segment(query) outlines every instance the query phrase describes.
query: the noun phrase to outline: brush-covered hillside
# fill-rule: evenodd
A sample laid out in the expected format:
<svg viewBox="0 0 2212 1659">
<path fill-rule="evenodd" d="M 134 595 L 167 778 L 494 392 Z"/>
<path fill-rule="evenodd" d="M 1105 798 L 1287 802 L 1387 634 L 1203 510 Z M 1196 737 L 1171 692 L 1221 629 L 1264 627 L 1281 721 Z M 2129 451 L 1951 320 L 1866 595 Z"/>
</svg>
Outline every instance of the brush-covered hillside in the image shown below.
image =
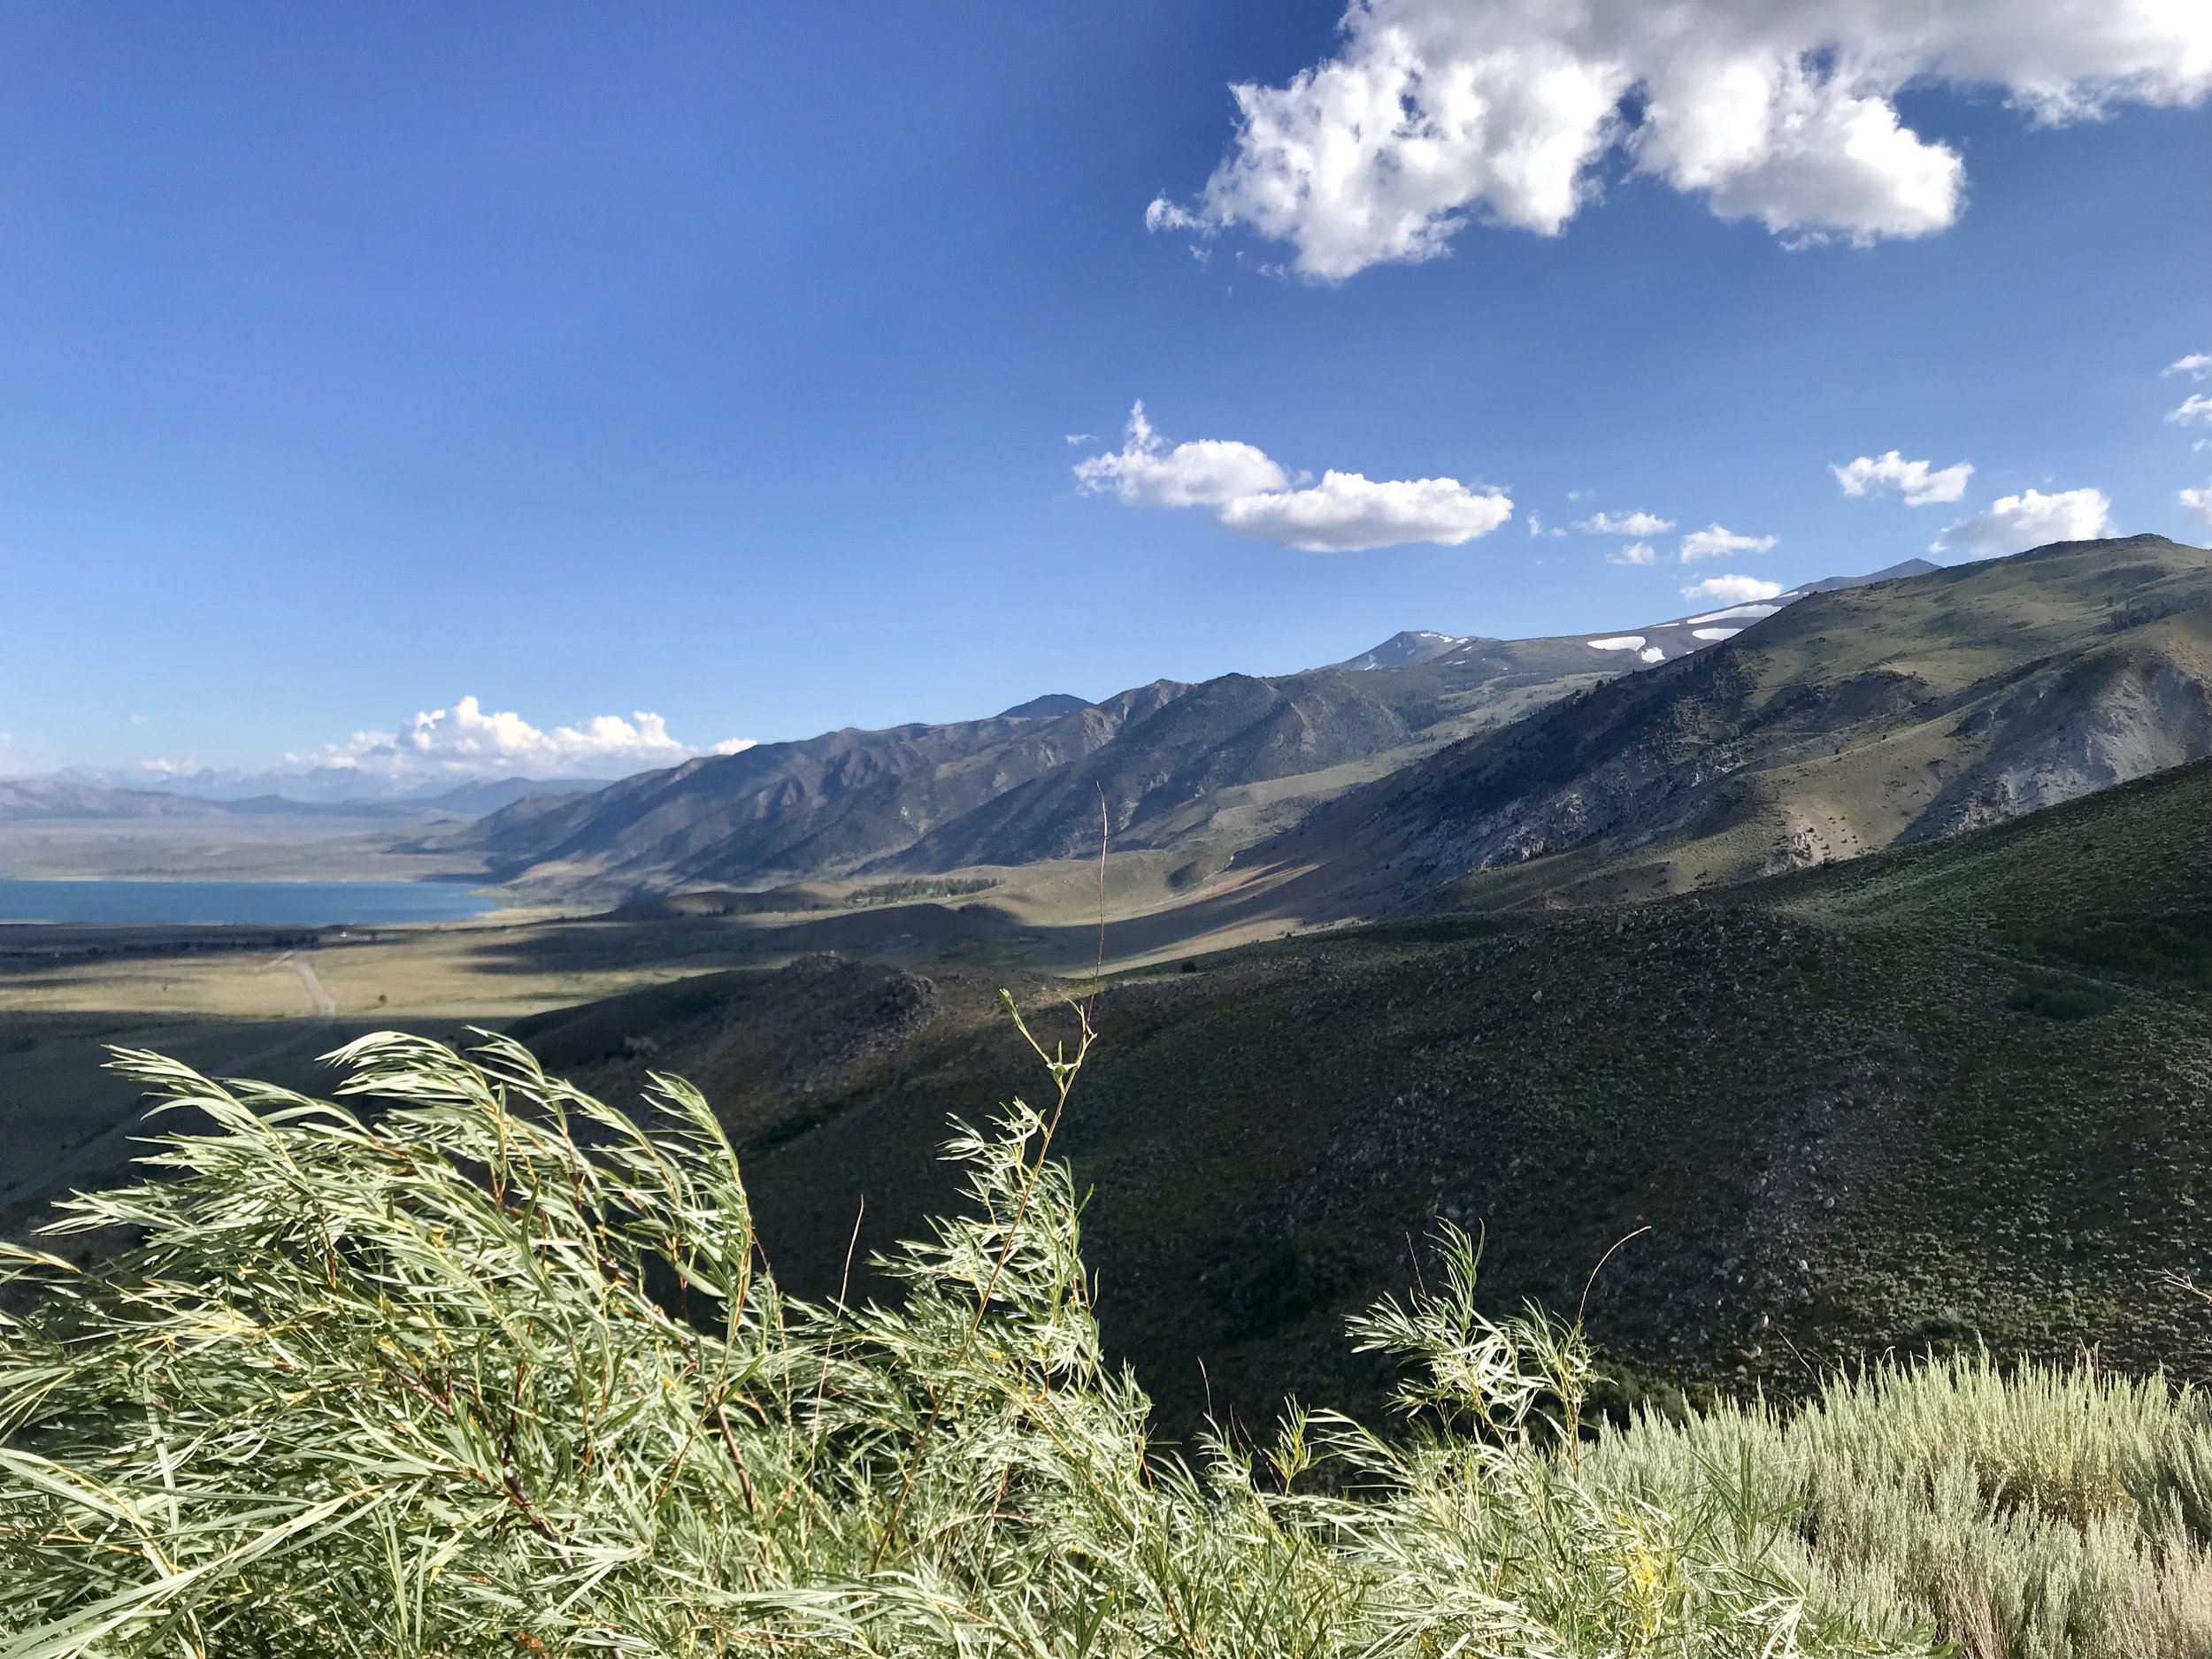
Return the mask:
<svg viewBox="0 0 2212 1659">
<path fill-rule="evenodd" d="M 1586 1332 L 1550 1317 L 1486 1314 L 1471 1239 L 1448 1232 L 1419 1286 L 1378 1302 L 1345 1334 L 1399 1370 L 1395 1414 L 1368 1426 L 1323 1408 L 1181 1448 L 1158 1443 L 1142 1383 L 1101 1343 L 1073 1181 L 1049 1148 L 1059 1112 L 1010 1109 L 957 1146 L 964 1203 L 882 1263 L 893 1296 L 793 1300 L 711 1109 L 681 1081 L 662 1077 L 634 1116 L 549 1077 L 520 1046 L 480 1039 L 469 1055 L 389 1031 L 349 1044 L 333 1099 L 198 1072 L 152 1052 L 124 1052 L 118 1067 L 167 1110 L 157 1179 L 69 1201 L 42 1243 L 108 1235 L 114 1253 L 79 1263 L 39 1248 L 0 1252 L 0 1649 L 16 1659 L 667 1655 L 826 1659 L 1377 1659 L 1380 1655 L 1503 1659 L 2197 1659 L 2212 1645 L 2212 1431 L 2201 1390 L 2080 1366 L 1999 1368 L 1980 1354 L 1838 1376 L 1793 1413 L 1761 1402 L 1604 1422 Z"/>
<path fill-rule="evenodd" d="M 1756 605 L 1637 628 L 1524 641 L 1404 635 L 1346 664 L 1272 679 L 1233 673 L 1196 684 L 1162 680 L 1089 705 L 1063 695 L 1039 698 L 988 720 L 836 732 L 643 774 L 576 799 L 525 801 L 438 846 L 480 853 L 495 878 L 528 888 L 604 895 L 711 887 L 744 887 L 863 872 L 936 873 L 974 865 L 1021 865 L 1095 850 L 1102 797 L 1117 848 L 1192 849 L 1195 872 L 1294 821 L 1317 802 L 1390 772 L 1451 741 L 1509 723 L 1581 687 L 1694 653 L 1798 598 L 1855 579 L 1836 579 Z"/>
<path fill-rule="evenodd" d="M 1636 1230 L 1588 1291 L 1596 1337 L 1636 1375 L 1795 1391 L 1824 1367 L 1894 1346 L 1966 1340 L 2061 1358 L 2088 1343 L 2118 1363 L 2212 1373 L 2212 1320 L 2166 1279 L 2212 1262 L 2212 764 L 2197 764 L 1957 838 L 1649 904 L 1453 918 L 1308 937 L 1110 982 L 1097 1002 L 1102 1038 L 1057 1141 L 1091 1197 L 1085 1223 L 1108 1342 L 1137 1363 L 1175 1427 L 1213 1408 L 1262 1421 L 1283 1394 L 1357 1402 L 1380 1383 L 1345 1353 L 1344 1314 L 1408 1277 L 1439 1218 L 1487 1230 L 1484 1295 L 1499 1309 L 1532 1295 L 1571 1313 L 1608 1248 Z M 534 1018 L 514 1028 L 553 1065 L 618 1095 L 662 1068 L 698 1082 L 740 1140 L 778 1270 L 800 1288 L 833 1290 L 859 1219 L 859 1255 L 908 1233 L 949 1198 L 932 1153 L 953 1113 L 973 1117 L 1034 1065 L 996 1002 L 996 977 L 951 963 L 924 974 L 822 959 L 771 974 L 726 974 Z M 1036 1010 L 1055 994 L 1043 984 L 1014 987 Z"/>
<path fill-rule="evenodd" d="M 1509 728 L 1477 735 L 1327 808 L 1248 862 L 1321 868 L 1311 887 L 1340 892 L 1339 909 L 1367 910 L 1460 880 L 1459 899 L 1478 905 L 1654 895 L 1925 841 L 2057 803 L 2212 753 L 2212 553 L 2152 536 L 2055 545 L 2011 557 L 1809 596 L 1704 652 L 1562 700 Z"/>
</svg>

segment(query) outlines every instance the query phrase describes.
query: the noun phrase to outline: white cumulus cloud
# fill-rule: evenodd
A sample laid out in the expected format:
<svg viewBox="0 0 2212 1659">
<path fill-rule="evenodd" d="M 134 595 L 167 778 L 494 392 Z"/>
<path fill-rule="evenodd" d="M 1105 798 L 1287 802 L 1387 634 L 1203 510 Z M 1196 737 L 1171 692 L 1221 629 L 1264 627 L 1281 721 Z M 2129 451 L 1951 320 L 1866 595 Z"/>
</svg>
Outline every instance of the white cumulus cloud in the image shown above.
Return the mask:
<svg viewBox="0 0 2212 1659">
<path fill-rule="evenodd" d="M 2177 360 L 2162 372 L 2165 375 L 2183 373 L 2199 380 L 2212 379 L 2212 353 L 2189 354 Z"/>
<path fill-rule="evenodd" d="M 1471 219 L 1554 234 L 1597 195 L 1596 170 L 1609 152 L 1680 190 L 1701 193 L 1722 217 L 1756 219 L 1775 233 L 1870 239 L 1925 235 L 1955 221 L 1966 182 L 1959 153 L 1905 127 L 1893 99 L 1909 83 L 1997 88 L 2036 121 L 2078 119 L 2122 104 L 2187 104 L 2212 92 L 2212 10 L 2200 0 L 1350 0 L 1334 53 L 1279 86 L 1234 85 L 1237 126 L 1232 149 L 1191 204 L 1157 198 L 1145 215 L 1149 227 L 1211 233 L 1239 224 L 1289 245 L 1302 275 L 1340 280 L 1379 262 L 1435 257 Z"/>
<path fill-rule="evenodd" d="M 1963 462 L 1934 471 L 1927 460 L 1905 460 L 1895 449 L 1879 457 L 1860 457 L 1843 465 L 1832 465 L 1830 469 L 1846 495 L 1859 496 L 1891 488 L 1899 490 L 1908 506 L 1953 503 L 1960 500 L 1975 469 L 1971 464 Z"/>
<path fill-rule="evenodd" d="M 1452 478 L 1372 480 L 1360 473 L 1329 470 L 1316 485 L 1302 472 L 1296 488 L 1284 469 L 1256 447 L 1238 442 L 1200 440 L 1169 445 L 1148 423 L 1141 402 L 1132 411 L 1123 449 L 1086 459 L 1074 467 L 1079 489 L 1090 494 L 1111 493 L 1126 505 L 1148 507 L 1210 506 L 1221 528 L 1309 551 L 1353 551 L 1413 542 L 1457 546 L 1494 531 L 1512 517 L 1513 502 L 1497 488 L 1472 488 Z"/>
<path fill-rule="evenodd" d="M 1587 518 L 1576 522 L 1574 528 L 1592 534 L 1640 537 L 1663 534 L 1674 528 L 1674 522 L 1640 510 L 1619 515 L 1599 512 Z"/>
<path fill-rule="evenodd" d="M 705 749 L 676 741 L 659 715 L 640 710 L 628 718 L 603 714 L 575 725 L 541 729 L 513 712 L 487 711 L 474 696 L 464 696 L 450 708 L 418 712 L 399 732 L 359 731 L 348 740 L 285 757 L 288 768 L 349 770 L 391 782 L 530 777 L 613 777 L 680 763 L 703 753 L 735 753 L 751 746 L 750 740 L 731 740 Z"/>
<path fill-rule="evenodd" d="M 2212 483 L 2202 488 L 2184 488 L 2177 493 L 2180 503 L 2196 522 L 2212 528 Z M 4 744 L 4 733 L 0 733 L 0 744 Z"/>
<path fill-rule="evenodd" d="M 1371 481 L 1360 473 L 1331 471 L 1315 487 L 1244 496 L 1224 503 L 1216 517 L 1222 526 L 1236 534 L 1262 537 L 1307 551 L 1353 551 L 1417 541 L 1455 547 L 1494 531 L 1511 518 L 1514 505 L 1501 491 L 1474 491 L 1451 478 Z"/>
<path fill-rule="evenodd" d="M 2179 406 L 2170 411 L 2167 419 L 2173 423 L 2182 425 L 2196 423 L 2212 424 L 2212 397 L 2202 395 L 2191 395 Z"/>
<path fill-rule="evenodd" d="M 1724 574 L 1708 578 L 1682 588 L 1683 597 L 1695 601 L 1722 601 L 1735 603 L 1745 603 L 1775 598 L 1784 591 L 1780 583 L 1739 574 Z"/>
<path fill-rule="evenodd" d="M 1962 552 L 1973 557 L 2003 556 L 2059 541 L 2094 539 L 2110 534 L 2109 500 L 2102 492 L 2092 488 L 2047 495 L 2033 489 L 1999 499 L 1985 512 L 1945 526 L 1931 547 L 1932 552 Z"/>
<path fill-rule="evenodd" d="M 1169 447 L 1149 424 L 1141 401 L 1131 409 L 1123 449 L 1087 458 L 1074 468 L 1079 488 L 1087 493 L 1112 493 L 1125 504 L 1149 507 L 1177 507 L 1218 504 L 1242 495 L 1282 488 L 1289 481 L 1281 468 L 1256 446 L 1236 442 L 1202 439 Z"/>
<path fill-rule="evenodd" d="M 1655 549 L 1647 542 L 1635 541 L 1606 556 L 1609 563 L 1627 566 L 1649 566 L 1656 562 Z"/>
<path fill-rule="evenodd" d="M 1693 532 L 1684 537 L 1680 550 L 1680 559 L 1686 563 L 1740 552 L 1763 553 L 1777 545 L 1778 538 L 1772 535 L 1749 536 L 1737 534 L 1715 523 L 1704 530 Z"/>
</svg>

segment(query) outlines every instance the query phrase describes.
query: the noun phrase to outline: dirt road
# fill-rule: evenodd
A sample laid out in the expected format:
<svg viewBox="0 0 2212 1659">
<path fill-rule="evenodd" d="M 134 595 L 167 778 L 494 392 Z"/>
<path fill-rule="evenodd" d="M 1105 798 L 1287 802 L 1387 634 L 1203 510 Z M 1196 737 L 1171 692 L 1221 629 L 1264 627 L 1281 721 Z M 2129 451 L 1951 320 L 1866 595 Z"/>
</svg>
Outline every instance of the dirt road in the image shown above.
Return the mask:
<svg viewBox="0 0 2212 1659">
<path fill-rule="evenodd" d="M 297 953 L 288 952 L 277 959 L 273 966 L 288 966 L 297 974 L 311 1002 L 315 1013 L 323 1019 L 334 1019 L 338 1013 L 337 1005 L 319 979 L 310 958 Z"/>
</svg>

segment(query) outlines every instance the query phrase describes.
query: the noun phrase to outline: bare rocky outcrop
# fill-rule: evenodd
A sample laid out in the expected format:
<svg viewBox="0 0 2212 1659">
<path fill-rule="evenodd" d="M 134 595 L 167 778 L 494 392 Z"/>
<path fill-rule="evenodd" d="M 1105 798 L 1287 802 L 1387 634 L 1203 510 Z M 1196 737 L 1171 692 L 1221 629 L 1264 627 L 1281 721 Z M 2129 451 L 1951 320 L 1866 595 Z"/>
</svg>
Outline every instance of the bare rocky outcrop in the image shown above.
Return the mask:
<svg viewBox="0 0 2212 1659">
<path fill-rule="evenodd" d="M 2166 650 L 2147 643 L 2097 653 L 2038 675 L 1962 723 L 1961 735 L 1980 745 L 1981 757 L 1951 783 L 1900 840 L 1924 840 L 1995 823 L 2212 754 L 2212 687 L 2187 657 L 2166 641 Z"/>
</svg>

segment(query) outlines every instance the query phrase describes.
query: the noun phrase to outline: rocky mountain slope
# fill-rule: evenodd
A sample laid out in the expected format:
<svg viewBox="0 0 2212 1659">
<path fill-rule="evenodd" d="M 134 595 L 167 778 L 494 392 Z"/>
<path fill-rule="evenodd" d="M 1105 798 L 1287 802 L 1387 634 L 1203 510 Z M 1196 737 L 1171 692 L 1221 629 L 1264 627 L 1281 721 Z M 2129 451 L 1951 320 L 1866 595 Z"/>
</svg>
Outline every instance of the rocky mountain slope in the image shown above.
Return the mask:
<svg viewBox="0 0 2212 1659">
<path fill-rule="evenodd" d="M 1217 792 L 1409 753 L 1442 726 L 1430 744 L 1598 679 L 1606 668 L 1580 641 L 1538 641 L 1375 675 L 1323 670 L 1273 680 L 1234 674 L 1197 685 L 1162 680 L 1063 714 L 841 733 L 698 760 L 565 802 L 526 801 L 486 819 L 466 841 L 481 849 L 495 877 L 531 887 L 616 893 L 712 885 L 741 887 L 875 871 L 940 871 L 978 863 L 1019 864 L 1095 847 L 1103 787 L 1118 846 L 1159 844 L 1213 823 Z"/>
<path fill-rule="evenodd" d="M 1102 1039 L 1056 1141 L 1090 1198 L 1084 1226 L 1109 1341 L 1137 1363 L 1175 1429 L 1212 1413 L 1263 1425 L 1285 1394 L 1361 1402 L 1382 1379 L 1347 1356 L 1342 1316 L 1422 1271 L 1422 1240 L 1439 1217 L 1486 1229 L 1486 1296 L 1502 1310 L 1530 1295 L 1571 1313 L 1608 1248 L 1641 1228 L 1587 1287 L 1589 1317 L 1617 1373 L 1691 1386 L 1801 1388 L 1819 1368 L 1887 1348 L 1957 1340 L 2062 1358 L 2093 1342 L 2108 1362 L 2212 1373 L 2212 1322 L 2166 1279 L 2212 1255 L 2212 763 L 2200 763 L 1944 841 L 1646 904 L 1442 918 L 1286 941 L 1109 982 L 1096 1005 Z M 954 1198 L 930 1152 L 952 1116 L 1048 1085 L 995 1002 L 999 976 L 953 962 L 918 971 L 817 960 L 776 973 L 718 974 L 521 1022 L 515 1033 L 594 1088 L 626 1097 L 653 1068 L 692 1076 L 741 1142 L 764 1240 L 782 1279 L 808 1294 L 834 1291 L 858 1217 L 861 1261 Z M 1048 1043 L 1065 1023 L 1063 985 L 1015 982 Z"/>
<path fill-rule="evenodd" d="M 1601 680 L 1698 652 L 1812 591 L 1811 587 L 1763 603 L 1621 632 L 1512 641 L 1435 634 L 1401 635 L 1348 664 L 1271 679 L 1233 674 L 1194 685 L 1162 680 L 1090 705 L 1064 695 L 1039 698 L 989 720 L 830 733 L 644 774 L 569 801 L 524 801 L 442 847 L 480 850 L 495 879 L 535 889 L 606 895 L 710 886 L 749 887 L 856 873 L 942 872 L 976 864 L 1021 864 L 1090 852 L 1097 844 L 1102 796 L 1118 849 L 1180 848 L 1222 856 L 1294 820 L 1317 802 Z"/>
<path fill-rule="evenodd" d="M 1986 825 L 2212 753 L 2212 553 L 2150 536 L 2063 545 L 1876 585 L 1816 594 L 1697 655 L 1563 699 L 1511 727 L 1465 740 L 1376 785 L 1348 795 L 1242 862 L 1312 870 L 1305 885 L 1356 910 L 1411 899 L 1456 881 L 1461 898 L 1481 904 L 1651 895 L 1837 859 Z"/>
</svg>

